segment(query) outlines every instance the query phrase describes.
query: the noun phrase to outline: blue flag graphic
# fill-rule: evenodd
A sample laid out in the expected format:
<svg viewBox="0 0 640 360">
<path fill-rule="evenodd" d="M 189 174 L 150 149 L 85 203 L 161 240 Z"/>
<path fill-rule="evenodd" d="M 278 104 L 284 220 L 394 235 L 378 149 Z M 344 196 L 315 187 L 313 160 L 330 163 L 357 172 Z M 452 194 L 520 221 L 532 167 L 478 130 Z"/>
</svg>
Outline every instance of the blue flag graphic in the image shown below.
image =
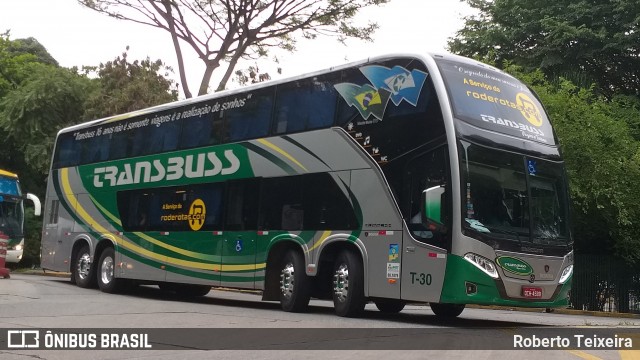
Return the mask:
<svg viewBox="0 0 640 360">
<path fill-rule="evenodd" d="M 390 98 L 397 107 L 403 99 L 412 105 L 416 107 L 420 93 L 428 74 L 422 71 L 415 69 L 411 71 L 399 66 L 395 66 L 392 68 L 376 65 L 362 66 L 360 70 L 369 81 L 378 89 L 385 89 L 391 92 Z"/>
</svg>

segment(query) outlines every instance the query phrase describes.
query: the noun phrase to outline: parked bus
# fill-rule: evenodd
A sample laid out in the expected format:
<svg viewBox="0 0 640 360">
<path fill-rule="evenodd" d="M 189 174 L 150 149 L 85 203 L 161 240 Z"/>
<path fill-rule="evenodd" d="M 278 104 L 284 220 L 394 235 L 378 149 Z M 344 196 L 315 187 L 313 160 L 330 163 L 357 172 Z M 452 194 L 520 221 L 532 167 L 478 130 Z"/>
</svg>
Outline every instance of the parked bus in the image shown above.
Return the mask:
<svg viewBox="0 0 640 360">
<path fill-rule="evenodd" d="M 572 243 L 568 222 L 567 183 L 559 146 L 544 108 L 534 93 L 514 77 L 479 62 L 457 56 L 425 54 L 383 56 L 289 79 L 189 99 L 70 127 L 58 133 L 49 177 L 41 254 L 43 268 L 71 272 L 73 281 L 82 288 L 97 285 L 105 292 L 118 292 L 132 283 L 153 284 L 182 295 L 199 296 L 207 294 L 212 286 L 262 290 L 263 300 L 279 300 L 284 311 L 304 311 L 310 298 L 331 299 L 339 316 L 357 316 L 371 300 L 382 312 L 400 312 L 407 302 L 428 302 L 436 316 L 457 317 L 467 304 L 501 305 L 546 308 L 566 306 L 573 266 Z"/>
<path fill-rule="evenodd" d="M 34 195 L 29 193 L 23 195 L 17 175 L 8 171 L 0 169 L 0 235 L 4 235 L 9 239 L 6 257 L 6 263 L 17 263 L 23 258 L 24 244 L 24 211 L 23 200 L 28 199 L 34 203 L 34 215 L 39 216 L 41 212 L 41 205 L 39 199 Z"/>
</svg>

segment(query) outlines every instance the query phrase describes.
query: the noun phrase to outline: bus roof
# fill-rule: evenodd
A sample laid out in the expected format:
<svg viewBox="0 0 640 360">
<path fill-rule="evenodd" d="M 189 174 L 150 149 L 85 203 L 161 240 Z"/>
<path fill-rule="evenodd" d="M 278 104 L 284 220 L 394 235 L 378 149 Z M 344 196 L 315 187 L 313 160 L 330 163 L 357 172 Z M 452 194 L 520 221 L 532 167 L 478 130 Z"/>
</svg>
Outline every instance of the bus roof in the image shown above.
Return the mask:
<svg viewBox="0 0 640 360">
<path fill-rule="evenodd" d="M 12 177 L 13 178 L 17 179 L 18 177 L 18 175 L 14 173 L 12 173 L 8 171 L 0 169 L 0 176 Z"/>
</svg>

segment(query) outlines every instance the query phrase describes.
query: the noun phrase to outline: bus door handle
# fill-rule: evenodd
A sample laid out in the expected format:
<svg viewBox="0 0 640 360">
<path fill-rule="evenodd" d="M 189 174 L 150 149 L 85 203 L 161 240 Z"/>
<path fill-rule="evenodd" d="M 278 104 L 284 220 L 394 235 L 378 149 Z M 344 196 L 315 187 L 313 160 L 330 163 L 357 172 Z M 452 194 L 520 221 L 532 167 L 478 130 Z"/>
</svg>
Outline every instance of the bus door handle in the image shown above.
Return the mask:
<svg viewBox="0 0 640 360">
<path fill-rule="evenodd" d="M 415 247 L 411 246 L 407 246 L 406 248 L 406 252 L 409 253 L 415 253 Z"/>
</svg>

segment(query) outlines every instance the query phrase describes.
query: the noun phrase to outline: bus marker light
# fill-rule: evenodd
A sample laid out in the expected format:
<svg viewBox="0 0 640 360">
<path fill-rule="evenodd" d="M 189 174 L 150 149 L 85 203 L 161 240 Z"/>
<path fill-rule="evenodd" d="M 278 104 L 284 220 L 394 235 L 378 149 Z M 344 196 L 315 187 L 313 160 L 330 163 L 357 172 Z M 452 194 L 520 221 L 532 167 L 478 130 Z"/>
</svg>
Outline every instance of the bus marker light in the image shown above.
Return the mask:
<svg viewBox="0 0 640 360">
<path fill-rule="evenodd" d="M 397 282 L 397 280 L 395 279 L 388 279 L 388 283 L 391 284 L 396 284 Z"/>
<path fill-rule="evenodd" d="M 221 231 L 215 231 L 214 230 L 213 235 L 219 235 L 217 236 L 223 235 L 223 232 Z"/>
<path fill-rule="evenodd" d="M 170 234 L 168 233 L 170 232 L 161 232 L 160 235 L 165 235 L 165 236 Z"/>
<path fill-rule="evenodd" d="M 265 235 L 267 235 L 270 233 L 267 231 L 259 231 L 258 230 L 257 235 L 261 236 Z"/>
<path fill-rule="evenodd" d="M 161 265 L 160 268 L 161 270 L 165 270 L 165 266 L 163 265 Z"/>
</svg>

